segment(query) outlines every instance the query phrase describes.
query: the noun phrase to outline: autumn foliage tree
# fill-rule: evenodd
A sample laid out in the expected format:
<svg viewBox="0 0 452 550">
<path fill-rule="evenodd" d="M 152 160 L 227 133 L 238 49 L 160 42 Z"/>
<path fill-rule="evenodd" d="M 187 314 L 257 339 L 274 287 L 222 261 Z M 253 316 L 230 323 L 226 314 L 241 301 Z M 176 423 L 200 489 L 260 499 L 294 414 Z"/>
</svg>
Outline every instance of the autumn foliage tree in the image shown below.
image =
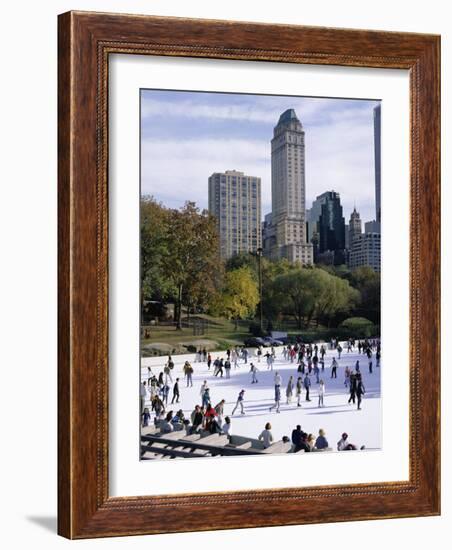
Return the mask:
<svg viewBox="0 0 452 550">
<path fill-rule="evenodd" d="M 182 309 L 208 312 L 235 321 L 254 318 L 259 302 L 259 263 L 256 255 L 244 252 L 224 261 L 219 258 L 219 239 L 215 218 L 206 211 L 202 211 L 192 202 L 186 202 L 181 209 L 168 209 L 151 197 L 143 197 L 141 201 L 141 279 L 142 305 L 145 299 L 158 301 L 162 304 L 169 302 L 175 303 L 174 316 L 176 328 L 182 329 Z M 378 325 L 380 308 L 380 275 L 369 268 L 360 268 L 351 272 L 345 266 L 335 267 L 303 267 L 283 259 L 273 260 L 260 258 L 262 274 L 262 305 L 266 320 L 293 318 L 298 329 L 322 325 L 330 327 L 336 326 L 349 316 L 365 317 Z"/>
<path fill-rule="evenodd" d="M 142 199 L 141 234 L 141 253 L 142 287 L 145 294 L 153 296 L 160 295 L 165 298 L 172 298 L 175 303 L 175 323 L 177 329 L 181 329 L 183 304 L 198 305 L 207 305 L 218 284 L 222 271 L 222 266 L 219 259 L 219 246 L 215 220 L 207 211 L 200 211 L 193 202 L 188 202 L 180 209 L 167 209 L 151 198 Z"/>
<path fill-rule="evenodd" d="M 249 267 L 242 267 L 226 272 L 221 290 L 217 295 L 212 308 L 213 312 L 228 319 L 232 319 L 236 322 L 235 326 L 237 330 L 238 320 L 246 318 L 254 317 L 255 311 L 259 301 L 259 291 L 255 276 Z"/>
<path fill-rule="evenodd" d="M 177 289 L 175 318 L 177 330 L 181 328 L 182 305 L 184 301 L 194 304 L 207 304 L 214 291 L 221 266 L 219 259 L 219 243 L 215 220 L 207 211 L 200 211 L 193 202 L 186 202 L 184 207 L 179 210 L 171 210 L 169 214 L 168 243 L 170 254 L 166 257 L 165 272 L 172 281 Z"/>
</svg>

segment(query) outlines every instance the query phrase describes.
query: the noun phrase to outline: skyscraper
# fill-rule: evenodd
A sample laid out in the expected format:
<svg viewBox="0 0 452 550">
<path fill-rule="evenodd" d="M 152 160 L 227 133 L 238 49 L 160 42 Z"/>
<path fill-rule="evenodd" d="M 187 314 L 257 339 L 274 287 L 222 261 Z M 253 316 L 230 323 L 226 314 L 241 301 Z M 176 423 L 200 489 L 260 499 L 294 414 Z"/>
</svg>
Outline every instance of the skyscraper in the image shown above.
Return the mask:
<svg viewBox="0 0 452 550">
<path fill-rule="evenodd" d="M 362 226 L 361 219 L 359 214 L 355 207 L 351 214 L 348 226 L 348 239 L 349 247 L 351 250 L 354 240 L 357 236 L 362 234 Z"/>
<path fill-rule="evenodd" d="M 378 104 L 374 109 L 373 115 L 374 121 L 374 149 L 375 171 L 375 189 L 376 211 L 376 222 L 381 224 L 381 104 Z"/>
<path fill-rule="evenodd" d="M 242 252 L 255 252 L 262 246 L 261 225 L 261 178 L 252 176 L 248 176 L 241 172 L 233 170 L 222 173 L 215 173 L 210 176 L 208 182 L 208 196 L 209 212 L 217 218 L 217 226 L 220 239 L 220 256 L 225 259 Z"/>
<path fill-rule="evenodd" d="M 276 239 L 275 228 L 272 224 L 272 213 L 266 214 L 263 222 L 262 223 L 262 240 L 263 254 L 268 257 L 270 257 L 272 251 L 275 247 L 276 243 Z"/>
<path fill-rule="evenodd" d="M 305 134 L 301 123 L 293 109 L 289 109 L 280 115 L 278 123 L 275 127 L 273 137 L 271 141 L 271 154 L 272 208 L 270 233 L 274 236 L 269 252 L 270 256 L 274 258 L 285 258 L 293 262 L 298 261 L 304 264 L 313 264 L 312 245 L 307 243 L 306 234 L 305 191 Z"/>
<path fill-rule="evenodd" d="M 380 222 L 378 222 L 374 220 L 371 220 L 373 221 L 365 222 L 365 233 L 380 233 L 381 226 Z"/>
<path fill-rule="evenodd" d="M 310 210 L 309 231 L 312 240 L 315 241 L 317 248 L 315 256 L 315 261 L 322 261 L 326 258 L 330 259 L 336 266 L 345 262 L 345 222 L 339 193 L 332 191 L 328 191 L 318 196 L 312 205 Z"/>
</svg>

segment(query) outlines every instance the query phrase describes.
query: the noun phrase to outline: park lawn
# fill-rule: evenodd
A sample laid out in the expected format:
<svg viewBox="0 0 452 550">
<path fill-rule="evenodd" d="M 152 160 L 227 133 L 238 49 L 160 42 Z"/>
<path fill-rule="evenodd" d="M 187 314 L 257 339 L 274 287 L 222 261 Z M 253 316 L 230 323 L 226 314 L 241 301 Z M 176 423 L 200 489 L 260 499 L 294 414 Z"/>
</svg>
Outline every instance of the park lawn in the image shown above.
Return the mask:
<svg viewBox="0 0 452 550">
<path fill-rule="evenodd" d="M 164 343 L 171 344 L 188 343 L 199 340 L 206 340 L 215 341 L 220 347 L 225 344 L 234 345 L 238 344 L 243 345 L 244 339 L 250 336 L 246 326 L 239 326 L 236 331 L 233 322 L 224 319 L 211 317 L 204 314 L 195 316 L 209 321 L 209 325 L 203 334 L 195 334 L 192 326 L 183 328 L 179 330 L 172 326 L 154 326 L 150 327 L 150 338 L 141 338 L 141 346 L 152 343 Z"/>
<path fill-rule="evenodd" d="M 215 343 L 214 350 L 225 349 L 237 345 L 243 345 L 245 339 L 251 336 L 247 321 L 241 321 L 236 329 L 233 321 L 204 314 L 196 314 L 190 318 L 190 326 L 178 330 L 173 326 L 164 325 L 146 326 L 150 331 L 150 338 L 141 338 L 141 348 L 149 344 L 168 344 L 174 346 L 174 354 L 186 353 L 186 346 L 195 341 L 194 348 L 202 347 L 201 341 L 210 341 Z M 296 337 L 301 335 L 306 342 L 324 342 L 330 339 L 327 327 L 320 325 L 311 326 L 307 329 L 298 329 L 294 321 L 286 320 L 285 325 L 276 324 L 275 330 L 284 332 L 295 341 Z M 209 322 L 204 334 L 199 333 L 195 334 L 192 324 L 195 320 L 204 320 Z"/>
</svg>

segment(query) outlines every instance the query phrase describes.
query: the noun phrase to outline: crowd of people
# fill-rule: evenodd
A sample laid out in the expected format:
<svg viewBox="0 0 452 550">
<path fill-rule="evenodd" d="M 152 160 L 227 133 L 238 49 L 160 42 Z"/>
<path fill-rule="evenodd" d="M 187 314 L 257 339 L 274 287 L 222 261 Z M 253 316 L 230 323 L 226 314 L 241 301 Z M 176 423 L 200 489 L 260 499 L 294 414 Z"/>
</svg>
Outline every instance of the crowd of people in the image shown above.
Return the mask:
<svg viewBox="0 0 452 550">
<path fill-rule="evenodd" d="M 154 414 L 154 423 L 164 433 L 184 429 L 187 434 L 197 433 L 201 430 L 214 433 L 231 435 L 231 419 L 235 414 L 246 415 L 246 388 L 241 388 L 228 417 L 225 413 L 226 399 L 221 399 L 213 406 L 208 380 L 204 380 L 200 388 L 199 401 L 187 418 L 181 409 L 174 413 L 171 406 L 180 402 L 181 394 L 181 378 L 174 375 L 175 367 L 173 359 L 170 355 L 157 376 L 149 366 L 147 380 L 143 380 L 140 389 L 142 427 L 149 426 Z M 302 407 L 302 401 L 310 402 L 312 384 L 317 387 L 317 407 L 323 408 L 327 399 L 325 361 L 327 353 L 326 344 L 309 344 L 298 343 L 291 345 L 284 345 L 281 350 L 282 359 L 297 368 L 285 383 L 280 372 L 276 370 L 273 379 L 273 404 L 269 408 L 269 412 L 281 413 L 282 390 L 285 392 L 285 406 Z M 238 369 L 249 364 L 250 384 L 259 384 L 260 364 L 265 361 L 265 370 L 273 371 L 277 349 L 273 346 L 264 350 L 261 346 L 250 351 L 246 347 L 238 346 L 225 351 L 223 356 L 214 356 L 204 348 L 196 351 L 194 363 L 205 363 L 214 378 L 231 378 L 231 369 Z M 329 365 L 329 379 L 336 379 L 339 365 L 345 347 L 347 355 L 357 349 L 360 355 L 364 355 L 368 365 L 368 374 L 372 375 L 375 360 L 375 367 L 380 367 L 381 347 L 379 339 L 354 341 L 351 337 L 344 344 L 334 339 L 329 342 L 329 349 L 336 352 Z M 360 360 L 356 360 L 354 366 L 346 365 L 344 371 L 344 385 L 347 402 L 356 405 L 357 410 L 361 410 L 365 390 Z M 304 432 L 298 425 L 293 431 L 291 439 L 294 450 L 321 450 L 330 447 L 321 428 L 317 437 Z M 186 360 L 182 369 L 186 388 L 193 387 L 194 366 Z M 269 421 L 258 437 L 266 448 L 274 441 Z M 358 448 L 349 442 L 345 432 L 337 444 L 337 450 L 350 450 Z M 149 399 L 150 407 L 145 404 Z"/>
<path fill-rule="evenodd" d="M 167 412 L 160 410 L 157 412 L 154 420 L 155 425 L 159 427 L 161 433 L 165 434 L 174 431 L 184 430 L 187 435 L 198 433 L 202 431 L 206 431 L 212 434 L 216 433 L 221 434 L 229 435 L 231 420 L 227 415 L 223 420 L 224 409 L 224 399 L 213 408 L 209 403 L 205 408 L 197 404 L 189 417 L 185 417 L 182 408 L 175 413 L 171 410 Z M 145 407 L 142 416 L 142 424 L 145 428 L 150 425 L 151 413 L 148 407 Z"/>
</svg>

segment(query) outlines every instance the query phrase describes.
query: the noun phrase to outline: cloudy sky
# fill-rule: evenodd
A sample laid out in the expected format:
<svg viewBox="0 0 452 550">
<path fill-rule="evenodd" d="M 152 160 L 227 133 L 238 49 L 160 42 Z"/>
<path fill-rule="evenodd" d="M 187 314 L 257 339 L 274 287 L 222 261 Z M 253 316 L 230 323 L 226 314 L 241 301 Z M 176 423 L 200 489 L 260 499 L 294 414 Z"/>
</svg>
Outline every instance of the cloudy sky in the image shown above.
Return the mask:
<svg viewBox="0 0 452 550">
<path fill-rule="evenodd" d="M 169 207 L 181 207 L 187 199 L 194 201 L 202 208 L 206 208 L 208 199 L 208 178 L 212 173 L 235 169 L 262 179 L 262 215 L 271 211 L 271 155 L 270 142 L 280 115 L 287 108 L 294 108 L 305 129 L 306 179 L 306 202 L 308 209 L 317 195 L 329 190 L 340 192 L 346 224 L 355 204 L 364 222 L 375 218 L 373 129 L 373 109 L 377 101 L 214 93 L 149 90 L 141 90 L 142 194 L 150 194 Z"/>
</svg>

